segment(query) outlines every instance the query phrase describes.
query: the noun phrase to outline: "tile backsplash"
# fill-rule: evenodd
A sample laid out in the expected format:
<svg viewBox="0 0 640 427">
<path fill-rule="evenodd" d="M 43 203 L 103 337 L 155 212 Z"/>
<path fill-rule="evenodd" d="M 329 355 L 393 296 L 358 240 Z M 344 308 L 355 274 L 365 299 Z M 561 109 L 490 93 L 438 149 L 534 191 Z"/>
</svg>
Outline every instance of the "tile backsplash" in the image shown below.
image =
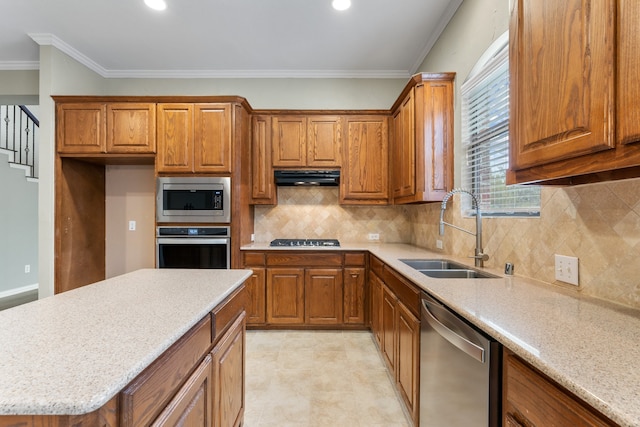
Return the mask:
<svg viewBox="0 0 640 427">
<path fill-rule="evenodd" d="M 483 218 L 483 240 L 484 252 L 490 256 L 485 266 L 502 269 L 507 261 L 515 264 L 515 275 L 528 277 L 565 287 L 596 297 L 640 308 L 640 204 L 640 179 L 568 187 L 543 187 L 541 194 L 541 213 L 539 218 Z M 472 255 L 475 244 L 474 237 L 447 227 L 444 236 L 438 236 L 439 204 L 408 207 L 412 229 L 410 243 L 434 250 L 436 239 L 441 239 L 444 245 L 443 254 Z M 555 281 L 555 254 L 579 257 L 579 288 Z M 448 207 L 445 216 L 446 221 L 473 230 L 475 225 L 474 219 L 462 218 L 458 203 Z M 458 196 L 454 196 L 454 201 L 458 202 Z"/>
<path fill-rule="evenodd" d="M 342 206 L 338 204 L 339 193 L 337 187 L 278 187 L 278 206 L 255 206 L 255 236 L 257 242 L 268 242 L 276 238 L 336 238 L 345 242 L 365 242 L 369 233 L 379 233 L 381 242 L 409 242 L 411 238 L 409 218 L 403 208 L 391 206 Z"/>
<path fill-rule="evenodd" d="M 640 309 L 640 196 L 640 179 L 627 180 L 570 187 L 542 187 L 541 214 L 539 218 L 483 218 L 484 251 L 491 257 L 484 265 L 502 269 L 506 261 L 514 263 L 516 276 L 530 277 Z M 276 238 L 337 238 L 343 241 L 366 242 L 368 233 L 379 233 L 381 242 L 404 242 L 447 254 L 462 256 L 473 254 L 475 238 L 447 226 L 444 236 L 438 236 L 439 203 L 412 206 L 352 207 L 338 205 L 338 188 L 296 188 L 280 187 L 278 191 L 278 205 L 273 207 L 255 207 L 255 232 L 257 241 L 266 242 Z M 579 288 L 554 281 L 554 254 L 579 257 Z M 461 217 L 459 206 L 459 196 L 455 195 L 445 214 L 446 221 L 471 230 L 475 227 L 474 219 Z M 443 250 L 436 249 L 436 239 L 443 240 Z"/>
</svg>

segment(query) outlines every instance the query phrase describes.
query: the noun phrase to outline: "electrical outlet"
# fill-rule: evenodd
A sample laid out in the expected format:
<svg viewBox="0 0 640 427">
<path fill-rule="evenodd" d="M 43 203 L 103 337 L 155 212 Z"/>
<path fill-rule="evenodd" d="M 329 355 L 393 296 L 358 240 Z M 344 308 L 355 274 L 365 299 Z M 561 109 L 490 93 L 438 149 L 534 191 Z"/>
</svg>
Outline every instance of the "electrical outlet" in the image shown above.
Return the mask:
<svg viewBox="0 0 640 427">
<path fill-rule="evenodd" d="M 25 265 L 24 268 L 25 275 L 26 274 L 30 273 L 30 265 Z"/>
<path fill-rule="evenodd" d="M 368 236 L 368 240 L 373 241 L 378 241 L 379 239 L 380 238 L 378 233 L 369 233 Z"/>
<path fill-rule="evenodd" d="M 252 233 L 250 236 L 250 240 L 251 242 L 255 242 L 255 234 Z"/>
<path fill-rule="evenodd" d="M 563 282 L 578 286 L 579 282 L 578 257 L 573 257 L 565 256 L 555 254 L 555 279 Z"/>
<path fill-rule="evenodd" d="M 130 221 L 129 222 L 129 231 L 135 231 L 136 229 L 136 221 L 132 220 Z"/>
<path fill-rule="evenodd" d="M 438 239 L 436 241 L 436 248 L 439 249 L 443 249 L 443 244 L 442 240 Z"/>
</svg>

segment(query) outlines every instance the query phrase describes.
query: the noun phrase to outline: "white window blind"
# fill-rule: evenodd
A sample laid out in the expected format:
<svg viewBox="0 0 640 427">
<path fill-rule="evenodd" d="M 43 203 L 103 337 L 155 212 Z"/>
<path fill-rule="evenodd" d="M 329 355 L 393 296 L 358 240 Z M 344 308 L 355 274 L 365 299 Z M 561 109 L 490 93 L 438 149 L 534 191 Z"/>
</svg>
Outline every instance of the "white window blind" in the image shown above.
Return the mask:
<svg viewBox="0 0 640 427">
<path fill-rule="evenodd" d="M 503 43 L 496 53 L 487 60 L 474 75 L 461 86 L 462 108 L 462 143 L 464 148 L 466 159 L 462 169 L 463 187 L 477 195 L 483 216 L 539 216 L 540 204 L 540 186 L 506 185 L 506 174 L 509 164 L 509 87 L 508 44 Z M 475 213 L 471 208 L 471 199 L 462 197 L 463 215 L 470 216 Z"/>
</svg>

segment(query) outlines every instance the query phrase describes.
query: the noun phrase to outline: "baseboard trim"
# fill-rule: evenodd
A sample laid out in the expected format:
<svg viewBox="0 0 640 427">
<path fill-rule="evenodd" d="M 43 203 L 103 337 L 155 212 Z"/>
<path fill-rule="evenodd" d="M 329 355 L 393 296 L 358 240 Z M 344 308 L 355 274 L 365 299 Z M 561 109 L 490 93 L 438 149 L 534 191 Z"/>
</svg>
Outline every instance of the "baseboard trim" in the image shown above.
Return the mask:
<svg viewBox="0 0 640 427">
<path fill-rule="evenodd" d="M 21 294 L 31 292 L 35 290 L 37 291 L 39 286 L 40 285 L 36 283 L 36 284 L 24 286 L 22 287 L 12 289 L 5 291 L 0 292 L 0 300 L 4 299 L 5 298 L 13 297 Z"/>
</svg>

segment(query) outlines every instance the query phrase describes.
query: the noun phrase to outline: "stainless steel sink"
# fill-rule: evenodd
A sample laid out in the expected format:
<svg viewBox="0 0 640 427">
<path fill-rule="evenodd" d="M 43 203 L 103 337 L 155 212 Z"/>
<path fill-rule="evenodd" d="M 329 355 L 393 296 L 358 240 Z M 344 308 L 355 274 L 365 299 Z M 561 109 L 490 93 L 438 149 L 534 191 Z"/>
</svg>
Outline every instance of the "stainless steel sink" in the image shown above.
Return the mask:
<svg viewBox="0 0 640 427">
<path fill-rule="evenodd" d="M 443 259 L 399 259 L 404 263 L 410 267 L 419 270 L 438 270 L 461 269 L 465 269 L 469 268 L 464 265 L 449 260 Z"/>
<path fill-rule="evenodd" d="M 445 259 L 401 259 L 401 261 L 410 267 L 429 277 L 438 278 L 494 278 L 499 277 L 488 273 L 472 269 L 464 265 Z"/>
<path fill-rule="evenodd" d="M 417 270 L 427 276 L 435 278 L 494 278 L 498 276 L 495 276 L 490 274 L 469 269 L 446 269 L 440 270 L 433 269 L 429 270 Z"/>
</svg>

